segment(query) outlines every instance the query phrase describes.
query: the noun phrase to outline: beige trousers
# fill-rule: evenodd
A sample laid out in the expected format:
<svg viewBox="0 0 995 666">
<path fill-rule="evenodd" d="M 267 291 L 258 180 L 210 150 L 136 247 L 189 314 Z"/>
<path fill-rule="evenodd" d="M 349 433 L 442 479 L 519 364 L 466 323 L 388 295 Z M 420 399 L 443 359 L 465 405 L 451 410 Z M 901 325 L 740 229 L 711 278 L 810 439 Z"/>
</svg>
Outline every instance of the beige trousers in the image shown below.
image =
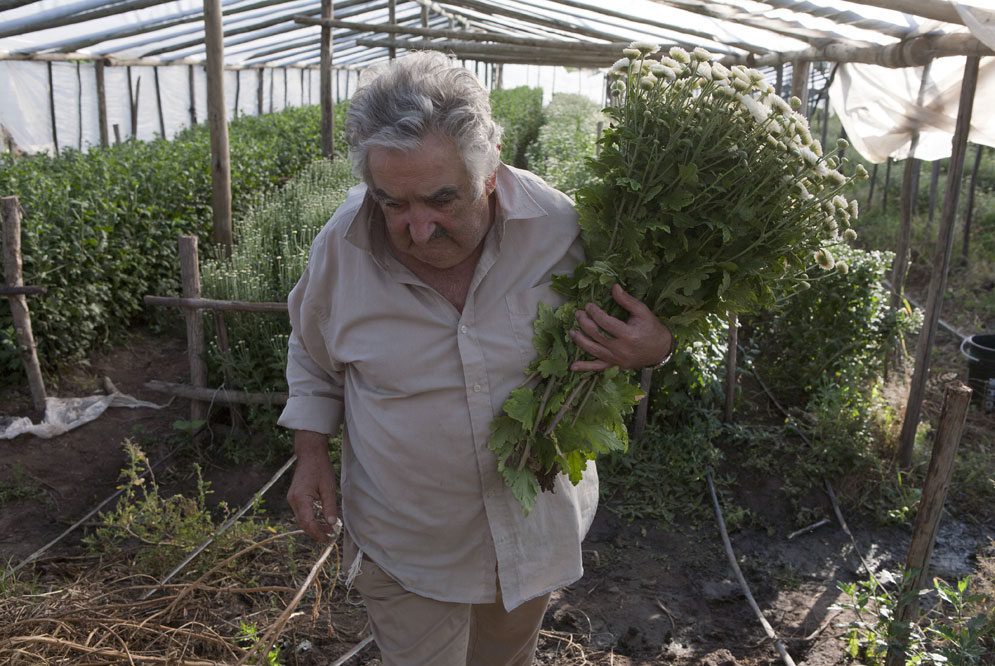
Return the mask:
<svg viewBox="0 0 995 666">
<path fill-rule="evenodd" d="M 494 604 L 466 604 L 436 601 L 408 592 L 364 554 L 360 571 L 355 578 L 354 585 L 363 598 L 376 642 L 381 652 L 383 666 L 531 666 L 544 613 L 550 597 L 549 593 L 526 602 L 509 613 L 504 609 L 498 588 L 498 598 Z M 356 555 L 356 548 L 347 537 L 345 547 L 345 562 L 351 564 Z"/>
</svg>

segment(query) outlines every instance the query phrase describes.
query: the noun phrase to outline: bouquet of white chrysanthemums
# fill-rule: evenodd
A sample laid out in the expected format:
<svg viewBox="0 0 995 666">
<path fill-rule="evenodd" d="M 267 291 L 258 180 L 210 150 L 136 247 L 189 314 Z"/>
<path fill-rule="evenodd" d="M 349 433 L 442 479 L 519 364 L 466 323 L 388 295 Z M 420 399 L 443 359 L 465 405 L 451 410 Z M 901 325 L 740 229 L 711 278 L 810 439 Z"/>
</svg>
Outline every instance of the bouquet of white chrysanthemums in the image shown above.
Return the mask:
<svg viewBox="0 0 995 666">
<path fill-rule="evenodd" d="M 568 330 L 575 326 L 574 310 L 593 301 L 615 316 L 626 317 L 609 293 L 616 282 L 652 309 L 684 345 L 707 331 L 709 315 L 729 315 L 753 310 L 792 290 L 805 289 L 817 268 L 846 272 L 846 265 L 833 259 L 831 246 L 857 237 L 851 227 L 858 205 L 841 194 L 852 178 L 839 172 L 840 161 L 813 139 L 796 97 L 786 103 L 757 70 L 720 65 L 704 48 L 689 52 L 675 47 L 661 57 L 655 45 L 636 42 L 624 51 L 625 57 L 613 65 L 608 127 L 599 157 L 589 161 L 595 180 L 576 194 L 587 260 L 570 275 L 556 278 L 556 288 L 570 299 L 556 310 L 541 304 L 533 338 L 539 356 L 529 369 L 530 381 L 512 393 L 492 427 L 491 449 L 497 454 L 502 475 L 528 513 L 540 489 L 552 489 L 552 478 L 562 470 L 578 483 L 589 458 L 628 445 L 624 418 L 640 395 L 628 372 L 570 373 L 568 365 L 582 354 L 570 341 Z M 858 164 L 857 176 L 867 176 Z"/>
</svg>

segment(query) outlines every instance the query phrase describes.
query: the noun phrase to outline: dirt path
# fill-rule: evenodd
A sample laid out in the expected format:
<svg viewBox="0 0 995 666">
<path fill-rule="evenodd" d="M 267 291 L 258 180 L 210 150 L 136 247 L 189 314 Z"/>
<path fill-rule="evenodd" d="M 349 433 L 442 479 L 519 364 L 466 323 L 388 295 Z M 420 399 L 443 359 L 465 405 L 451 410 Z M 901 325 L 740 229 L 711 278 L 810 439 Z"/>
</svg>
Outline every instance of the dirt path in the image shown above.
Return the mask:
<svg viewBox="0 0 995 666">
<path fill-rule="evenodd" d="M 539 663 L 615 665 L 658 664 L 773 664 L 781 662 L 734 578 L 714 522 L 675 531 L 650 522 L 626 523 L 602 507 L 584 547 L 586 575 L 581 581 L 553 595 L 540 646 Z M 164 409 L 111 409 L 96 421 L 49 441 L 26 436 L 0 442 L 0 483 L 6 488 L 19 486 L 32 492 L 28 497 L 5 501 L 0 519 L 0 558 L 18 563 L 114 492 L 124 457 L 120 442 L 129 437 L 154 446 L 147 453 L 156 460 L 177 437 L 172 423 L 188 417 L 188 402 L 177 400 Z M 749 488 L 737 488 L 738 499 L 760 516 L 762 524 L 733 533 L 731 542 L 757 602 L 797 663 L 819 666 L 844 664 L 838 624 L 843 616 L 829 608 L 841 598 L 835 583 L 864 577 L 852 543 L 835 521 L 789 540 L 793 527 L 776 483 L 752 482 Z M 100 378 L 108 376 L 123 393 L 162 404 L 167 399 L 144 388 L 146 380 L 182 381 L 186 372 L 182 340 L 136 334 L 130 345 L 99 357 L 51 393 L 61 395 L 87 395 L 99 391 Z M 984 530 L 950 519 L 943 524 L 935 556 L 942 575 L 962 575 L 970 570 L 970 556 L 987 542 Z M 861 552 L 875 569 L 894 568 L 905 556 L 908 530 L 855 523 L 852 527 Z M 269 479 L 272 469 L 214 467 L 205 473 L 217 498 L 239 506 Z M 29 415 L 31 402 L 25 390 L 6 392 L 0 416 Z M 272 488 L 265 503 L 270 519 L 291 523 L 284 507 L 285 481 Z M 52 554 L 76 553 L 81 529 L 52 549 Z M 355 664 L 378 664 L 375 646 L 356 656 Z M 313 662 L 300 657 L 296 663 L 325 663 L 316 654 Z M 825 499 L 826 517 L 833 517 Z"/>
</svg>

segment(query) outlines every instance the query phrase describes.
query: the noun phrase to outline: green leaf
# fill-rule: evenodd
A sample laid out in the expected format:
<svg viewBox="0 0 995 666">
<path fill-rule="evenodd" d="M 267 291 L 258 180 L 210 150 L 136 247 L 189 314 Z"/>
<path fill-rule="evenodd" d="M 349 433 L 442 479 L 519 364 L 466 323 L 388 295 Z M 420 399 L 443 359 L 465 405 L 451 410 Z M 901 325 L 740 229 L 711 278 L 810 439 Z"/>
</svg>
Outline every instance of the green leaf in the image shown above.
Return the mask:
<svg viewBox="0 0 995 666">
<path fill-rule="evenodd" d="M 524 387 L 512 390 L 509 396 L 503 407 L 506 414 L 514 420 L 521 423 L 524 430 L 531 431 L 534 427 L 536 415 L 539 405 L 539 396 L 535 395 L 531 389 Z"/>
<path fill-rule="evenodd" d="M 501 471 L 502 477 L 522 507 L 526 516 L 530 514 L 534 506 L 539 490 L 538 480 L 533 470 L 527 467 L 519 471 L 514 466 L 505 466 Z"/>
</svg>

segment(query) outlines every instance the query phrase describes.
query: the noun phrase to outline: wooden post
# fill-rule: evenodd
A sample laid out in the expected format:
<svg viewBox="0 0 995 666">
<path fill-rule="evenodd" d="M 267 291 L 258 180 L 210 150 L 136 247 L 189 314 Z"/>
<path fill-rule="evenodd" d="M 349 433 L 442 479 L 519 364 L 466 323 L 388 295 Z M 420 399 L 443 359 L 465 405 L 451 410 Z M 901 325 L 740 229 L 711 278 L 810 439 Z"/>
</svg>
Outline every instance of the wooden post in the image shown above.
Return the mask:
<svg viewBox="0 0 995 666">
<path fill-rule="evenodd" d="M 984 150 L 984 146 L 978 144 L 976 147 L 976 153 L 968 194 L 964 223 L 962 254 L 963 263 L 966 265 L 968 261 L 969 245 L 971 230 L 971 226 L 977 183 L 977 179 L 981 161 Z"/>
<path fill-rule="evenodd" d="M 236 80 L 234 103 L 233 118 L 237 120 L 239 113 L 240 82 L 240 74 L 241 70 L 235 70 Z"/>
<path fill-rule="evenodd" d="M 121 137 L 120 128 L 119 124 L 115 123 L 113 125 L 113 129 L 115 140 L 116 145 L 119 145 L 121 142 Z"/>
<path fill-rule="evenodd" d="M 932 164 L 931 171 L 930 190 L 929 211 L 926 228 L 929 230 L 929 224 L 934 218 L 936 195 L 940 171 L 940 160 L 935 160 Z"/>
<path fill-rule="evenodd" d="M 154 66 L 153 69 L 156 94 L 157 107 L 160 127 L 160 134 L 164 140 L 166 137 L 166 131 L 162 104 L 160 83 L 159 79 L 158 66 Z"/>
<path fill-rule="evenodd" d="M 724 414 L 724 419 L 726 423 L 731 423 L 733 419 L 736 391 L 737 348 L 738 342 L 738 317 L 735 315 L 731 315 L 728 328 L 728 341 L 726 375 L 726 396 Z"/>
<path fill-rule="evenodd" d="M 40 411 L 45 410 L 46 393 L 36 351 L 26 297 L 22 294 L 8 295 L 14 326 L 21 352 L 21 358 L 26 372 L 34 408 Z M 0 217 L 2 217 L 3 263 L 5 281 L 9 287 L 23 287 L 21 244 L 21 220 L 18 196 L 7 196 L 0 199 Z"/>
<path fill-rule="evenodd" d="M 137 138 L 138 120 L 138 105 L 140 97 L 140 87 L 141 77 L 139 76 L 135 83 L 134 92 L 132 96 L 131 77 L 131 70 L 130 66 L 127 68 L 128 72 L 129 97 L 131 128 L 131 134 L 132 138 Z"/>
<path fill-rule="evenodd" d="M 257 116 L 261 117 L 264 113 L 264 78 L 263 69 L 259 68 L 257 71 Z"/>
<path fill-rule="evenodd" d="M 924 588 L 929 575 L 929 564 L 947 491 L 949 487 L 958 448 L 972 393 L 970 388 L 958 381 L 946 388 L 943 408 L 914 526 L 905 569 L 910 572 L 911 578 L 907 579 L 900 594 L 895 619 L 902 623 L 913 623 L 918 615 L 918 591 Z M 905 662 L 904 645 L 892 645 L 888 650 L 886 666 L 903 666 Z M 908 639 L 907 633 L 899 639 L 904 643 Z"/>
<path fill-rule="evenodd" d="M 197 309 L 189 309 L 185 313 L 188 355 L 190 371 L 191 385 L 197 388 L 207 388 L 207 369 L 205 357 L 205 344 L 202 311 Z M 184 298 L 200 298 L 201 291 L 199 273 L 198 250 L 198 240 L 196 236 L 183 235 L 179 237 L 179 253 L 181 273 L 181 293 Z M 191 404 L 190 421 L 206 420 L 208 404 L 194 399 Z"/>
<path fill-rule="evenodd" d="M 911 467 L 915 436 L 919 423 L 935 335 L 947 280 L 960 185 L 963 173 L 968 131 L 970 126 L 979 66 L 979 56 L 968 56 L 965 68 L 948 174 L 947 188 L 936 246 L 923 326 L 918 341 L 913 375 L 899 443 L 898 463 L 904 468 Z"/>
<path fill-rule="evenodd" d="M 911 135 L 909 154 L 905 161 L 900 198 L 900 224 L 892 270 L 892 285 L 891 308 L 898 308 L 901 302 L 908 265 L 914 203 L 918 193 L 915 176 L 918 171 L 919 161 L 914 157 L 921 136 L 917 126 Z M 917 99 L 917 106 L 922 107 L 931 67 L 931 61 L 923 67 Z"/>
<path fill-rule="evenodd" d="M 870 180 L 869 193 L 867 202 L 864 207 L 869 210 L 872 206 L 873 202 L 873 196 L 877 178 L 879 165 L 874 163 Z"/>
<path fill-rule="evenodd" d="M 109 144 L 108 121 L 106 99 L 105 74 L 105 61 L 99 58 L 95 63 L 96 85 L 96 90 L 98 106 L 98 121 L 100 141 L 101 147 L 106 148 Z"/>
<path fill-rule="evenodd" d="M 392 25 L 396 24 L 396 0 L 388 0 L 388 23 Z M 391 61 L 396 60 L 396 48 L 392 46 L 388 48 L 388 56 Z"/>
<path fill-rule="evenodd" d="M 886 160 L 886 166 L 884 183 L 882 195 L 882 214 L 886 214 L 887 212 L 888 197 L 890 185 L 890 176 L 892 164 L 892 160 L 889 156 Z"/>
<path fill-rule="evenodd" d="M 235 391 L 235 381 L 234 370 L 228 359 L 230 347 L 223 311 L 214 309 L 213 313 L 216 337 L 218 342 L 218 347 L 223 359 L 223 373 L 226 389 L 230 391 Z M 238 403 L 231 403 L 228 408 L 231 414 L 232 425 L 233 431 L 241 431 L 244 420 L 242 411 Z"/>
<path fill-rule="evenodd" d="M 320 129 L 321 151 L 322 156 L 328 159 L 333 159 L 335 155 L 334 146 L 334 110 L 332 100 L 331 71 L 333 54 L 332 31 L 331 27 L 322 26 L 320 38 L 320 84 L 319 88 L 321 125 Z M 333 19 L 334 8 L 332 0 L 321 0 L 321 19 Z"/>
<path fill-rule="evenodd" d="M 808 108 L 809 84 L 810 71 L 811 63 L 807 61 L 792 61 L 791 95 L 797 97 L 801 100 L 801 107 L 807 115 Z"/>
<path fill-rule="evenodd" d="M 224 89 L 223 36 L 220 0 L 204 0 L 204 14 L 207 62 L 208 119 L 210 128 L 211 146 L 213 237 L 215 243 L 224 247 L 230 256 L 233 241 L 232 232 L 231 186 L 229 142 Z"/>
<path fill-rule="evenodd" d="M 78 136 L 77 149 L 82 152 L 83 146 L 83 136 L 84 132 L 83 121 L 83 94 L 81 72 L 81 62 L 77 60 L 76 63 L 77 87 L 77 109 L 78 131 Z"/>
<path fill-rule="evenodd" d="M 197 125 L 196 103 L 195 90 L 195 72 L 194 65 L 188 65 L 188 82 L 189 110 L 191 126 Z"/>
<path fill-rule="evenodd" d="M 53 68 L 53 64 L 50 60 L 47 64 L 47 68 L 49 88 L 50 113 L 52 136 L 56 155 L 60 154 L 59 147 L 57 129 L 54 94 Z"/>
</svg>

